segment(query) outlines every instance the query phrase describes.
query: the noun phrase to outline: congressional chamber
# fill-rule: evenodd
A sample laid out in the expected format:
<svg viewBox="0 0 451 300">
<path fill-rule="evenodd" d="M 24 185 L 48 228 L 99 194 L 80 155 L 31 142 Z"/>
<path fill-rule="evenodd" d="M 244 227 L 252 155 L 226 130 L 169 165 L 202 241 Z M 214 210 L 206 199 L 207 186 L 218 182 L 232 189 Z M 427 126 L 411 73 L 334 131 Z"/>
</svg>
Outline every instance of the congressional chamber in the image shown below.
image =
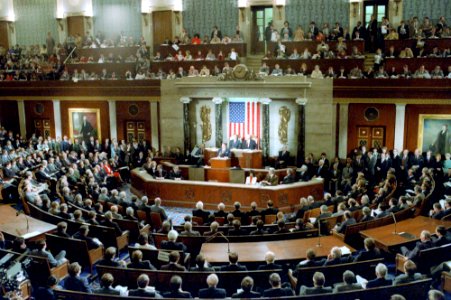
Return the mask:
<svg viewBox="0 0 451 300">
<path fill-rule="evenodd" d="M 0 1 L 0 299 L 70 300 L 188 298 L 211 299 L 381 299 L 400 300 L 421 299 L 438 300 L 451 298 L 451 52 L 450 3 L 446 0 L 335 0 L 319 1 L 297 0 L 172 0 L 44 0 L 36 1 Z"/>
</svg>

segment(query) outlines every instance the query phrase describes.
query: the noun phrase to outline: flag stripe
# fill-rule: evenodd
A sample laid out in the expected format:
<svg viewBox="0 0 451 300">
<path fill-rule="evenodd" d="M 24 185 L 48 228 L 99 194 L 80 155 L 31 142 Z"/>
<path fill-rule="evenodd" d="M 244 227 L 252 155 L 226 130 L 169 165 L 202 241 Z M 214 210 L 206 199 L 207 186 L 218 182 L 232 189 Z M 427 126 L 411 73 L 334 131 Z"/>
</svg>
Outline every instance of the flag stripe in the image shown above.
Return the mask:
<svg viewBox="0 0 451 300">
<path fill-rule="evenodd" d="M 228 124 L 229 131 L 228 136 L 236 135 L 236 134 L 243 138 L 247 135 L 252 135 L 257 138 L 258 142 L 260 137 L 261 121 L 261 117 L 260 113 L 261 107 L 260 103 L 256 101 L 248 101 L 244 102 L 229 102 L 229 126 Z"/>
</svg>

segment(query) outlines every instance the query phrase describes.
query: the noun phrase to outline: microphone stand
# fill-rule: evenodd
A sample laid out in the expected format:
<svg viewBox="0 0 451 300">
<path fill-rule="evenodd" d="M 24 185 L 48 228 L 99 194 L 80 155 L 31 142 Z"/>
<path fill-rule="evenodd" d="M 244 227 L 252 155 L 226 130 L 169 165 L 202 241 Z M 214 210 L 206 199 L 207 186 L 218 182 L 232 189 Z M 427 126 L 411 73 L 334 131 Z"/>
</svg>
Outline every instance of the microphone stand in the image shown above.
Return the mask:
<svg viewBox="0 0 451 300">
<path fill-rule="evenodd" d="M 322 246 L 321 243 L 321 222 L 319 218 L 318 219 L 318 244 L 315 246 L 320 247 Z"/>
<path fill-rule="evenodd" d="M 211 241 L 217 237 L 219 236 L 223 238 L 227 241 L 227 252 L 229 255 L 230 251 L 230 242 L 228 238 L 220 231 L 219 231 L 207 238 L 205 242 L 207 243 Z"/>
<path fill-rule="evenodd" d="M 394 232 L 392 234 L 396 235 L 398 234 L 397 231 L 397 221 L 394 213 L 392 211 L 391 214 L 394 221 Z"/>
</svg>

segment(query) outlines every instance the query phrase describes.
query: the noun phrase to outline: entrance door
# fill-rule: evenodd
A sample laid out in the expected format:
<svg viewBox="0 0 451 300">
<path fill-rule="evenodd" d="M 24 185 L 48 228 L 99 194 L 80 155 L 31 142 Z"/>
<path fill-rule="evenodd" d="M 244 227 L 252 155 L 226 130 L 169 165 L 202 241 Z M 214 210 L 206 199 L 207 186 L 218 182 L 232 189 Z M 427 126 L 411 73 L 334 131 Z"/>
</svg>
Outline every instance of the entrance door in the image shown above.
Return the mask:
<svg viewBox="0 0 451 300">
<path fill-rule="evenodd" d="M 126 130 L 126 138 L 127 142 L 132 142 L 135 140 L 139 142 L 141 142 L 146 139 L 145 126 L 145 122 L 143 121 L 127 121 L 125 122 Z"/>
<path fill-rule="evenodd" d="M 385 127 L 381 126 L 357 126 L 357 147 L 366 146 L 367 149 L 374 148 L 382 148 L 385 144 Z"/>
<path fill-rule="evenodd" d="M 365 24 L 365 28 L 371 20 L 371 16 L 374 14 L 378 23 L 379 24 L 384 16 L 388 16 L 388 0 L 378 0 L 374 1 L 365 1 L 364 3 L 364 7 L 363 24 Z"/>
<path fill-rule="evenodd" d="M 273 18 L 273 10 L 272 6 L 254 6 L 251 8 L 252 12 L 252 17 L 251 40 L 251 54 L 261 54 L 265 53 L 265 30 L 269 22 L 272 22 Z"/>
</svg>

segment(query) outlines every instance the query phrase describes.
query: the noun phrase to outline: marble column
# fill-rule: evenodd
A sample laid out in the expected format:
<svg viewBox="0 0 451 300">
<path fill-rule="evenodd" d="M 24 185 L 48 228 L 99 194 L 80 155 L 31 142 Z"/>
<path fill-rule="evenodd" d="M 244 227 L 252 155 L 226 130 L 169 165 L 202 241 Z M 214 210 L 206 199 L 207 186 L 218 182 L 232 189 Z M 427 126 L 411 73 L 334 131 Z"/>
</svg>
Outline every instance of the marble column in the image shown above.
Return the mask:
<svg viewBox="0 0 451 300">
<path fill-rule="evenodd" d="M 20 133 L 22 137 L 26 137 L 26 118 L 25 109 L 24 100 L 17 100 L 18 106 L 18 114 L 20 130 Z"/>
<path fill-rule="evenodd" d="M 55 129 L 55 137 L 58 138 L 62 138 L 62 130 L 61 111 L 60 100 L 54 100 L 52 101 L 53 103 L 54 119 Z"/>
<path fill-rule="evenodd" d="M 117 120 L 116 105 L 116 101 L 112 100 L 108 100 L 109 110 L 110 130 L 110 140 L 114 140 L 115 138 L 117 141 Z"/>
<path fill-rule="evenodd" d="M 182 97 L 181 96 L 180 101 L 183 105 L 183 118 L 184 138 L 184 152 L 185 154 L 186 150 L 191 150 L 191 140 L 190 131 L 189 110 L 189 104 L 192 100 L 188 97 Z"/>
<path fill-rule="evenodd" d="M 151 101 L 150 104 L 150 113 L 151 133 L 151 146 L 155 148 L 155 149 L 159 149 L 160 146 L 159 141 L 159 125 L 160 127 L 158 116 L 159 118 L 158 109 L 159 102 Z"/>
<path fill-rule="evenodd" d="M 344 104 L 339 104 L 339 156 L 341 158 L 346 158 L 347 154 L 348 138 L 348 132 L 349 104 L 347 103 L 342 103 Z"/>
<path fill-rule="evenodd" d="M 305 156 L 305 107 L 307 103 L 307 98 L 297 98 L 296 100 L 296 104 L 298 104 L 298 114 L 299 126 L 298 130 L 297 147 L 297 160 L 296 162 L 299 167 L 304 162 Z"/>
<path fill-rule="evenodd" d="M 223 141 L 223 137 L 222 118 L 222 108 L 223 98 L 217 97 L 213 97 L 212 101 L 215 105 L 215 119 L 216 131 L 215 133 L 216 137 L 215 146 L 219 148 L 221 145 Z"/>
<path fill-rule="evenodd" d="M 263 132 L 261 142 L 261 146 L 264 159 L 265 158 L 269 157 L 270 149 L 270 120 L 269 105 L 272 101 L 271 99 L 267 98 L 262 98 L 264 99 L 260 99 L 260 102 L 264 105 L 262 106 L 263 112 L 263 119 L 262 117 L 263 124 L 262 129 L 263 127 Z"/>
<path fill-rule="evenodd" d="M 405 112 L 406 104 L 402 103 L 403 104 L 396 104 L 396 113 L 395 130 L 395 134 L 394 147 L 396 150 L 397 148 L 399 153 L 401 153 L 404 147 L 404 136 L 405 116 Z"/>
</svg>

